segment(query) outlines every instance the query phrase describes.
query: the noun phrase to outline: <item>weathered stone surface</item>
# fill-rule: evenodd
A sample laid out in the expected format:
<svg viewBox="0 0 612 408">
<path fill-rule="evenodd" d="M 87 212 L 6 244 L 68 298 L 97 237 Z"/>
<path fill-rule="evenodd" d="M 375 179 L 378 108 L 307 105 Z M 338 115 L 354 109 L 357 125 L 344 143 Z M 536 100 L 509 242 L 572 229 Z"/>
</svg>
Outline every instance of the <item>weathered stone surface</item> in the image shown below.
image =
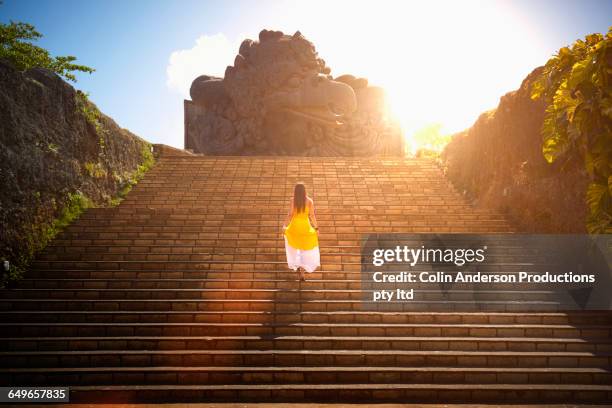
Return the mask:
<svg viewBox="0 0 612 408">
<path fill-rule="evenodd" d="M 498 209 L 507 214 L 520 231 L 533 232 L 584 232 L 586 215 L 585 194 L 588 178 L 580 163 L 561 163 L 547 164 L 542 153 L 542 137 L 540 132 L 543 121 L 545 108 L 542 101 L 535 101 L 530 98 L 531 85 L 542 69 L 538 68 L 525 78 L 519 89 L 504 95 L 496 109 L 482 114 L 471 128 L 455 135 L 444 151 L 442 158 L 446 167 L 447 175 L 459 190 L 473 197 L 482 205 Z"/>
<path fill-rule="evenodd" d="M 15 259 L 37 240 L 39 235 L 60 212 L 70 195 L 78 191 L 98 205 L 106 204 L 126 182 L 131 175 L 143 161 L 143 150 L 148 148 L 150 144 L 119 126 L 110 118 L 98 112 L 96 120 L 86 119 L 84 111 L 91 113 L 98 111 L 93 104 L 78 96 L 77 91 L 54 73 L 39 68 L 22 73 L 16 70 L 7 62 L 0 60 L 0 226 L 0 259 Z"/>
<path fill-rule="evenodd" d="M 390 120 L 387 113 L 385 95 L 381 88 L 368 86 L 367 79 L 344 75 L 334 79 L 330 74 L 331 70 L 318 55 L 313 45 L 298 32 L 293 35 L 286 35 L 279 31 L 262 30 L 257 41 L 243 40 L 233 66 L 228 66 L 223 79 L 203 75 L 195 79 L 190 90 L 192 101 L 185 101 L 185 148 L 200 153 L 215 155 L 255 155 L 356 156 L 403 155 L 403 137 L 398 124 Z"/>
</svg>

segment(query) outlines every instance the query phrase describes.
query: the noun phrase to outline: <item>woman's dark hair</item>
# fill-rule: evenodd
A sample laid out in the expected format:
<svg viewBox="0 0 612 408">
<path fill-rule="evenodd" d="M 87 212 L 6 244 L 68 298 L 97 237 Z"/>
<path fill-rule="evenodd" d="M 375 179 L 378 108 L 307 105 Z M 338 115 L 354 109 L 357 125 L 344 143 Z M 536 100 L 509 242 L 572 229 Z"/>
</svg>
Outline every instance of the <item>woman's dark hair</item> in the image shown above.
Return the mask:
<svg viewBox="0 0 612 408">
<path fill-rule="evenodd" d="M 305 187 L 303 183 L 299 182 L 294 186 L 293 203 L 294 207 L 297 213 L 300 213 L 304 211 L 306 206 L 306 191 Z"/>
</svg>

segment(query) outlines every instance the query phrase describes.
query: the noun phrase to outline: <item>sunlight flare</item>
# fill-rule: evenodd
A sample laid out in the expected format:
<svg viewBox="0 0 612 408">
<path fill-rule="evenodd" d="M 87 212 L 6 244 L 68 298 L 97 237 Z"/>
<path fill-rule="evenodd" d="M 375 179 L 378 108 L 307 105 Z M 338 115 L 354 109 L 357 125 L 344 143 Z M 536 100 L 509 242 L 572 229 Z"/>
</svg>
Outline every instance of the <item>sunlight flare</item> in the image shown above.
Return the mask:
<svg viewBox="0 0 612 408">
<path fill-rule="evenodd" d="M 369 3 L 351 2 L 323 3 L 310 1 L 307 7 L 299 3 L 290 3 L 299 10 L 284 25 L 288 31 L 298 26 L 316 44 L 320 55 L 333 69 L 332 75 L 337 76 L 349 72 L 368 78 L 371 85 L 382 86 L 386 91 L 391 112 L 400 122 L 411 150 L 424 147 L 415 142 L 414 133 L 432 124 L 439 124 L 442 134 L 451 134 L 469 127 L 477 118 L 480 113 L 496 106 L 501 95 L 518 87 L 528 72 L 525 67 L 531 68 L 544 62 L 542 46 L 524 17 L 513 4 L 487 1 L 377 2 L 374 8 Z M 325 19 L 345 15 L 349 6 L 351 17 L 339 34 L 337 25 Z M 318 21 L 316 30 L 310 28 L 308 21 Z M 404 39 L 398 38 L 398 31 Z"/>
</svg>

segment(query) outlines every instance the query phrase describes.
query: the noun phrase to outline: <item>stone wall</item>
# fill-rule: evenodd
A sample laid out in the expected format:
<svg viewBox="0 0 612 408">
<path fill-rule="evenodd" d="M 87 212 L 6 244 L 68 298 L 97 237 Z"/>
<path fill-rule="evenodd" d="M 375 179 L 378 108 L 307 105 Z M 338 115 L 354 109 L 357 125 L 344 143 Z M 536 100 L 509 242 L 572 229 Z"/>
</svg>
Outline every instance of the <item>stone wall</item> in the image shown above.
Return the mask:
<svg viewBox="0 0 612 408">
<path fill-rule="evenodd" d="M 542 68 L 538 68 L 525 78 L 520 88 L 503 96 L 495 110 L 482 114 L 471 128 L 455 135 L 443 152 L 442 159 L 448 176 L 458 189 L 482 205 L 500 210 L 506 214 L 522 232 L 585 232 L 586 209 L 585 200 L 587 177 L 580 163 L 548 164 L 543 157 L 541 129 L 545 107 L 542 101 L 533 101 L 530 97 L 530 87 Z"/>
<path fill-rule="evenodd" d="M 2 227 L 0 231 L 0 259 L 7 259 L 16 264 L 22 263 L 36 249 L 43 245 L 50 228 L 54 222 L 75 199 L 98 206 L 109 205 L 120 192 L 129 187 L 145 164 L 149 165 L 152 160 L 149 143 L 117 125 L 112 119 L 102 114 L 85 96 L 52 72 L 40 68 L 24 72 L 17 71 L 8 62 L 0 60 L 0 220 Z"/>
</svg>

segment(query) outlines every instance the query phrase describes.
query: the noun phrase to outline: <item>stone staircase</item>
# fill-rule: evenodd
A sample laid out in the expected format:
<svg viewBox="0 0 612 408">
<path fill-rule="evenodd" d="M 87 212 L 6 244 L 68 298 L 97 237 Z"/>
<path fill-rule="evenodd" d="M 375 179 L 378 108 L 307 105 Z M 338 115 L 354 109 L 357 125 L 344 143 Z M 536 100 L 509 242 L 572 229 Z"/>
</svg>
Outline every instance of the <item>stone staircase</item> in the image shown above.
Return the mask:
<svg viewBox="0 0 612 408">
<path fill-rule="evenodd" d="M 117 208 L 90 209 L 51 244 L 16 287 L 0 292 L 1 385 L 71 385 L 71 400 L 91 402 L 180 401 L 268 401 L 515 402 L 612 402 L 612 314 L 604 312 L 437 312 L 365 310 L 360 303 L 360 236 L 369 232 L 512 232 L 511 226 L 500 215 L 470 206 L 454 191 L 433 162 L 419 159 L 284 158 L 182 156 L 169 151 Z M 286 268 L 281 228 L 294 182 L 304 181 L 315 201 L 320 230 L 322 269 L 301 282 Z"/>
</svg>

